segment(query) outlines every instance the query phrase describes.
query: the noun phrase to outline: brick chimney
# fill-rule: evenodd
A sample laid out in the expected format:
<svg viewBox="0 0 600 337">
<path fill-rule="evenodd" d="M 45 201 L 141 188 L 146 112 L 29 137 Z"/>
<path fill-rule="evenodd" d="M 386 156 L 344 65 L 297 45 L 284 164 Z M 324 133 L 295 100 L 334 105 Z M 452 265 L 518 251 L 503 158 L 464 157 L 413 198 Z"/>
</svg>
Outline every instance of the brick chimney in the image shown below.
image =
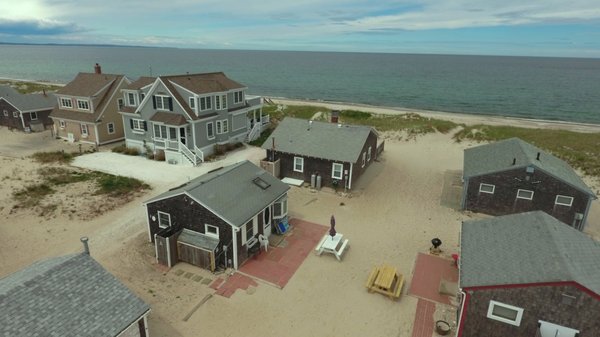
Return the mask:
<svg viewBox="0 0 600 337">
<path fill-rule="evenodd" d="M 97 62 L 94 67 L 94 72 L 95 74 L 99 74 L 103 73 L 101 71 L 101 67 Z"/>
</svg>

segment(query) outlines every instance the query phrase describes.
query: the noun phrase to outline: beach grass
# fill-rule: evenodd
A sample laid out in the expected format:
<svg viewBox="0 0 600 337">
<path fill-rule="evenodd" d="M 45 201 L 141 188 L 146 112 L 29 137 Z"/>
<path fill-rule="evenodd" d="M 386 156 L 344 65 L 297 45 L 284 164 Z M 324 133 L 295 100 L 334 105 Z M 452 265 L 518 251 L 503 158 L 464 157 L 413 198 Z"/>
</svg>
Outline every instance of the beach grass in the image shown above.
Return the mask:
<svg viewBox="0 0 600 337">
<path fill-rule="evenodd" d="M 27 186 L 20 190 L 14 192 L 13 196 L 17 202 L 18 207 L 24 208 L 28 208 L 37 206 L 46 196 L 51 194 L 55 192 L 55 191 L 49 184 L 45 183 L 36 184 Z"/>
<path fill-rule="evenodd" d="M 55 151 L 53 152 L 36 152 L 31 156 L 36 162 L 44 164 L 56 163 L 63 164 L 67 164 L 73 161 L 74 155 L 70 153 L 67 153 L 63 151 Z"/>
<path fill-rule="evenodd" d="M 588 175 L 600 177 L 600 133 L 580 133 L 566 130 L 544 129 L 532 129 L 508 126 L 472 125 L 474 126 L 465 126 L 453 136 L 458 141 L 465 139 L 481 141 L 496 141 L 514 137 L 517 137 L 538 147 L 547 151 L 569 163 L 571 166 L 579 169 Z"/>
<path fill-rule="evenodd" d="M 5 80 L 0 80 L 0 85 L 7 85 L 12 87 L 18 91 L 23 94 L 38 93 L 45 91 L 48 92 L 52 92 L 56 91 L 62 87 L 60 86 L 50 84 L 46 84 L 30 82 L 25 81 Z"/>
<path fill-rule="evenodd" d="M 98 177 L 96 181 L 98 187 L 96 193 L 97 194 L 106 194 L 114 197 L 123 196 L 129 195 L 130 193 L 150 189 L 149 185 L 137 179 L 133 178 L 102 173 L 98 173 Z"/>
</svg>

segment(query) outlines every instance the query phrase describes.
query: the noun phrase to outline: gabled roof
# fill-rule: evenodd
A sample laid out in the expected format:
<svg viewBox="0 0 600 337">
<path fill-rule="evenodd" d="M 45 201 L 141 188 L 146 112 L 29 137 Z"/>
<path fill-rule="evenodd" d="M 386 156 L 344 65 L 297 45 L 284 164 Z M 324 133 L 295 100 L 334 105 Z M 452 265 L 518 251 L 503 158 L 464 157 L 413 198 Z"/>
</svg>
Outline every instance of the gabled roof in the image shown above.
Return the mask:
<svg viewBox="0 0 600 337">
<path fill-rule="evenodd" d="M 600 295 L 600 243 L 593 240 L 583 233 L 557 220 L 553 217 L 541 211 L 530 212 L 494 217 L 486 219 L 466 221 L 462 223 L 460 265 L 460 284 L 462 288 L 485 286 L 574 281 Z"/>
<path fill-rule="evenodd" d="M 288 153 L 303 156 L 307 156 L 337 161 L 354 163 L 358 161 L 363 147 L 370 133 L 376 131 L 372 128 L 367 126 L 347 125 L 314 121 L 309 121 L 301 119 L 286 117 L 277 127 L 262 145 L 262 149 L 271 149 L 274 140 L 276 151 Z"/>
<path fill-rule="evenodd" d="M 192 92 L 199 95 L 213 93 L 245 88 L 245 86 L 229 78 L 222 72 L 213 72 L 215 73 L 210 73 L 188 74 L 182 75 L 160 76 L 163 80 L 171 82 L 183 87 Z"/>
<path fill-rule="evenodd" d="M 20 111 L 30 111 L 49 110 L 53 108 L 56 103 L 56 98 L 53 93 L 39 94 L 22 94 L 10 86 L 0 86 L 0 98 L 2 98 Z"/>
<path fill-rule="evenodd" d="M 0 336 L 51 336 L 112 337 L 116 336 L 148 311 L 150 307 L 128 289 L 89 255 L 81 253 L 39 261 L 22 270 L 0 279 L 0 306 L 2 310 L 0 317 Z"/>
<path fill-rule="evenodd" d="M 99 119 L 110 99 L 118 89 L 120 83 L 126 77 L 123 75 L 102 74 L 88 73 L 80 73 L 69 84 L 57 91 L 58 96 L 63 95 L 82 97 L 86 97 L 91 99 L 94 109 L 94 113 L 65 109 L 61 109 L 57 103 L 49 117 L 86 122 L 95 122 Z M 115 110 L 118 108 L 115 106 Z"/>
<path fill-rule="evenodd" d="M 123 88 L 123 89 L 130 90 L 138 90 L 149 85 L 153 84 L 156 79 L 155 77 L 148 77 L 142 76 L 128 85 Z"/>
<path fill-rule="evenodd" d="M 198 202 L 230 224 L 239 227 L 243 225 L 251 218 L 289 190 L 289 186 L 257 166 L 246 160 L 242 162 L 227 166 L 210 172 L 194 179 L 183 185 L 161 194 L 145 202 L 147 204 L 182 194 L 186 194 Z M 266 183 L 263 187 L 259 186 L 262 182 Z"/>
<path fill-rule="evenodd" d="M 150 121 L 157 122 L 161 122 L 165 124 L 170 125 L 178 126 L 187 124 L 187 121 L 183 115 L 179 114 L 160 111 L 157 111 L 150 119 Z"/>
<path fill-rule="evenodd" d="M 489 144 L 481 145 L 464 150 L 464 162 L 463 175 L 466 178 L 504 171 L 522 167 L 534 166 L 576 188 L 590 195 L 595 197 L 594 192 L 587 186 L 573 169 L 564 161 L 518 138 L 508 139 Z M 540 159 L 536 160 L 539 152 Z M 515 165 L 512 164 L 515 159 Z"/>
</svg>

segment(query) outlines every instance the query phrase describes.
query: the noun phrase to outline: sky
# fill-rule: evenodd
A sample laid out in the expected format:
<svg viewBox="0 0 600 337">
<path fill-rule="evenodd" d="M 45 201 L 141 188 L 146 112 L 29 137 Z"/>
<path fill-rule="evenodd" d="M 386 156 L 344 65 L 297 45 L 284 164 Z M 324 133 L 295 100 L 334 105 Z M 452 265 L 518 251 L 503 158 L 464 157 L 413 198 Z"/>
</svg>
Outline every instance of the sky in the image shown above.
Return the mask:
<svg viewBox="0 0 600 337">
<path fill-rule="evenodd" d="M 0 42 L 31 43 L 106 44 L 211 49 L 289 50 L 410 53 L 585 57 L 600 58 L 600 0 L 594 0 L 401 0 L 397 1 L 375 0 L 262 0 L 254 1 L 222 0 L 2 0 L 0 4 Z"/>
</svg>

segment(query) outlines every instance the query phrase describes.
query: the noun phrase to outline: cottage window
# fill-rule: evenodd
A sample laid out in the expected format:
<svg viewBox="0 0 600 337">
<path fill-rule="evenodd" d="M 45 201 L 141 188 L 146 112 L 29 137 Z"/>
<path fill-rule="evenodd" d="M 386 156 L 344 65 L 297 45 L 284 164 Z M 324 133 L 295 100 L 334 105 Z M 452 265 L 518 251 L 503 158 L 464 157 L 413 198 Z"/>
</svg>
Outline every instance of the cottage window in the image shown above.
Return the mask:
<svg viewBox="0 0 600 337">
<path fill-rule="evenodd" d="M 82 100 L 78 99 L 77 102 L 78 109 L 85 110 L 89 110 L 89 102 L 86 100 Z"/>
<path fill-rule="evenodd" d="M 304 158 L 302 157 L 294 157 L 294 171 L 297 172 L 303 172 L 304 164 Z"/>
<path fill-rule="evenodd" d="M 115 132 L 115 127 L 114 122 L 113 124 L 112 122 L 107 124 L 107 130 L 109 134 L 114 134 Z"/>
<path fill-rule="evenodd" d="M 59 125 L 61 129 L 64 129 L 65 127 L 65 121 L 63 120 L 59 120 Z"/>
<path fill-rule="evenodd" d="M 254 235 L 254 228 L 253 221 L 251 221 L 246 224 L 246 242 L 251 239 Z"/>
<path fill-rule="evenodd" d="M 341 180 L 343 177 L 343 164 L 337 163 L 333 163 L 332 166 L 332 171 L 331 176 L 334 180 L 335 179 Z"/>
<path fill-rule="evenodd" d="M 484 193 L 494 194 L 495 189 L 495 185 L 489 184 L 481 183 L 479 188 L 479 192 Z"/>
<path fill-rule="evenodd" d="M 555 204 L 559 205 L 568 206 L 568 207 L 572 206 L 572 205 L 574 198 L 569 196 L 559 195 L 557 195 L 555 200 Z"/>
<path fill-rule="evenodd" d="M 162 228 L 166 228 L 171 226 L 171 218 L 169 213 L 158 211 L 158 217 L 159 227 Z"/>
<path fill-rule="evenodd" d="M 371 156 L 372 148 L 371 145 L 369 148 L 368 146 L 367 153 L 367 161 L 370 161 L 371 160 Z"/>
<path fill-rule="evenodd" d="M 3 111 L 4 116 L 8 116 L 8 112 L 5 108 Z"/>
<path fill-rule="evenodd" d="M 172 106 L 171 99 L 169 96 L 157 95 L 155 97 L 155 105 L 157 110 L 162 110 L 167 111 L 172 110 Z"/>
<path fill-rule="evenodd" d="M 227 95 L 218 95 L 216 96 L 215 97 L 215 106 L 216 110 L 222 110 L 227 109 Z"/>
<path fill-rule="evenodd" d="M 119 98 L 117 102 L 118 108 L 120 112 L 122 110 L 124 106 L 123 99 Z"/>
<path fill-rule="evenodd" d="M 214 124 L 213 122 L 209 122 L 206 124 L 207 138 L 208 139 L 210 140 L 215 138 L 214 129 Z"/>
<path fill-rule="evenodd" d="M 37 112 L 31 112 L 30 115 L 30 119 L 32 120 L 36 120 L 38 119 L 38 115 Z"/>
<path fill-rule="evenodd" d="M 220 121 L 216 121 L 216 130 L 217 134 L 229 133 L 228 132 L 228 120 L 218 120 Z"/>
<path fill-rule="evenodd" d="M 517 194 L 517 198 L 520 199 L 532 200 L 533 198 L 534 192 L 530 190 L 518 189 Z"/>
<path fill-rule="evenodd" d="M 287 205 L 287 196 L 283 196 L 283 197 L 276 201 L 273 205 L 273 218 L 281 218 L 287 215 L 287 210 L 288 212 Z"/>
<path fill-rule="evenodd" d="M 194 110 L 196 109 L 196 103 L 195 105 L 196 100 L 195 97 L 189 97 L 189 104 L 190 108 Z"/>
<path fill-rule="evenodd" d="M 69 98 L 60 98 L 61 107 L 66 108 L 72 108 L 72 100 Z"/>
<path fill-rule="evenodd" d="M 19 116 L 18 111 L 13 111 L 13 117 L 18 118 Z"/>
<path fill-rule="evenodd" d="M 218 239 L 219 237 L 219 228 L 216 226 L 205 224 L 205 235 L 208 236 L 214 237 Z"/>
<path fill-rule="evenodd" d="M 506 304 L 492 300 L 491 300 L 488 308 L 487 317 L 494 320 L 517 326 L 520 326 L 521 321 L 524 309 Z"/>
<path fill-rule="evenodd" d="M 133 130 L 138 132 L 142 132 L 146 131 L 146 128 L 145 121 L 140 119 L 132 119 L 131 122 L 131 126 Z"/>
<path fill-rule="evenodd" d="M 362 163 L 361 167 L 364 167 L 366 163 L 366 154 L 367 153 L 363 152 L 362 157 Z"/>
<path fill-rule="evenodd" d="M 127 95 L 127 105 L 130 106 L 136 106 L 135 95 L 136 94 L 132 92 L 128 92 Z"/>
<path fill-rule="evenodd" d="M 263 223 L 265 224 L 269 224 L 271 221 L 270 207 L 268 207 L 264 209 L 263 214 Z"/>
<path fill-rule="evenodd" d="M 82 137 L 87 137 L 88 135 L 88 125 L 86 124 L 81 124 L 81 133 Z"/>
<path fill-rule="evenodd" d="M 206 97 L 202 97 L 199 99 L 200 107 L 200 111 L 211 110 L 212 108 L 212 97 L 210 96 Z"/>
<path fill-rule="evenodd" d="M 243 100 L 243 92 L 241 91 L 236 91 L 238 92 L 234 92 L 234 103 L 241 103 Z"/>
</svg>

